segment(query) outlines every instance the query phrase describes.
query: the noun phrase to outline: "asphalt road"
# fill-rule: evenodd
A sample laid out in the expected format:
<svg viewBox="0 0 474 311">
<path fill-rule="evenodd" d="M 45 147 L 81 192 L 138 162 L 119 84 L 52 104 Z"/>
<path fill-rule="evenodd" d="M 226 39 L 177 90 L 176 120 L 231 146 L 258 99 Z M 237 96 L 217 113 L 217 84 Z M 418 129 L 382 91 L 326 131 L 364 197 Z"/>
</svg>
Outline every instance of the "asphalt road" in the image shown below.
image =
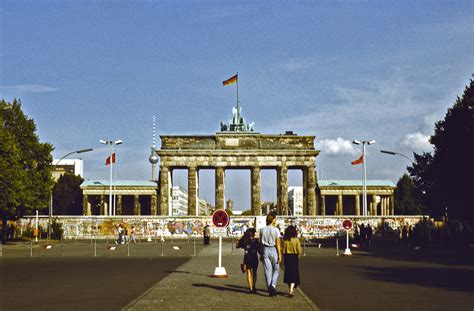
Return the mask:
<svg viewBox="0 0 474 311">
<path fill-rule="evenodd" d="M 51 257 L 47 258 L 1 258 L 0 263 L 0 310 L 119 310 L 170 273 L 191 257 L 124 258 L 115 257 L 111 258 L 70 258 Z"/>
<path fill-rule="evenodd" d="M 382 310 L 386 311 L 395 310 L 474 310 L 474 249 L 453 249 L 449 250 L 437 248 L 433 249 L 423 248 L 416 250 L 409 247 L 387 248 L 380 248 L 375 252 L 355 251 L 352 257 L 336 256 L 336 249 L 307 247 L 306 256 L 301 259 L 302 290 L 322 310 Z"/>
</svg>

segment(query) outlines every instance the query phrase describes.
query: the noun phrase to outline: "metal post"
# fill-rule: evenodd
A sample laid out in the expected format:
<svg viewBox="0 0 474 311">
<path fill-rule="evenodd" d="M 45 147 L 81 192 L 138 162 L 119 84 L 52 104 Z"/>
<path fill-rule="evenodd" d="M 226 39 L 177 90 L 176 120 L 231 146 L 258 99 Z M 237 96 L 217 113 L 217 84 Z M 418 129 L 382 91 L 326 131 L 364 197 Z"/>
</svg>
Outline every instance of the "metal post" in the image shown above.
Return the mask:
<svg viewBox="0 0 474 311">
<path fill-rule="evenodd" d="M 33 243 L 34 242 L 30 241 L 30 257 L 33 257 Z"/>
<path fill-rule="evenodd" d="M 305 249 L 305 238 L 303 238 L 303 256 L 306 256 Z"/>
<path fill-rule="evenodd" d="M 232 243 L 231 250 L 231 254 L 233 254 L 234 250 L 234 238 L 232 235 L 231 245 Z"/>
<path fill-rule="evenodd" d="M 194 237 L 193 242 L 193 256 L 196 256 L 196 241 Z"/>
<path fill-rule="evenodd" d="M 336 256 L 339 256 L 338 239 L 338 236 L 336 239 Z"/>
<path fill-rule="evenodd" d="M 127 255 L 129 258 L 130 254 L 130 242 L 127 242 Z"/>
<path fill-rule="evenodd" d="M 222 266 L 222 237 L 223 236 L 219 235 L 219 252 L 218 267 L 221 268 Z"/>
<path fill-rule="evenodd" d="M 366 141 L 362 142 L 363 154 L 363 215 L 366 216 L 368 215 L 367 206 L 367 198 L 366 179 L 366 155 L 365 157 L 366 151 Z"/>
<path fill-rule="evenodd" d="M 164 256 L 163 249 L 163 244 L 164 240 L 162 238 L 161 241 L 161 256 Z"/>
<path fill-rule="evenodd" d="M 60 247 L 61 253 L 61 257 L 63 257 L 63 238 L 61 234 L 61 249 Z"/>
<path fill-rule="evenodd" d="M 109 149 L 109 154 L 110 164 L 109 162 L 110 168 L 110 177 L 109 192 L 109 196 L 108 215 L 111 216 L 112 214 L 112 192 L 113 170 L 112 151 L 112 141 L 108 141 Z"/>
<path fill-rule="evenodd" d="M 94 239 L 94 257 L 98 256 L 97 255 L 97 246 L 96 239 Z"/>
</svg>

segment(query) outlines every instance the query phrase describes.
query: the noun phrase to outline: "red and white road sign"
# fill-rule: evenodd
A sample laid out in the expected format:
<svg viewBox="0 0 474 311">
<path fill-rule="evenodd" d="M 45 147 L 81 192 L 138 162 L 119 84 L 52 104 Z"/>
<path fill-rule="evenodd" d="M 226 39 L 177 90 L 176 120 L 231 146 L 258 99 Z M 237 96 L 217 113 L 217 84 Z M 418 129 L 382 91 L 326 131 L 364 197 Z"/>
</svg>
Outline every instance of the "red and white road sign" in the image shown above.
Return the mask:
<svg viewBox="0 0 474 311">
<path fill-rule="evenodd" d="M 229 217 L 226 211 L 224 210 L 217 210 L 213 213 L 212 218 L 212 219 L 214 226 L 219 227 L 226 227 L 229 223 Z"/>
<path fill-rule="evenodd" d="M 350 230 L 352 227 L 352 221 L 348 219 L 347 219 L 343 221 L 343 225 L 342 223 L 344 229 L 346 230 Z"/>
</svg>

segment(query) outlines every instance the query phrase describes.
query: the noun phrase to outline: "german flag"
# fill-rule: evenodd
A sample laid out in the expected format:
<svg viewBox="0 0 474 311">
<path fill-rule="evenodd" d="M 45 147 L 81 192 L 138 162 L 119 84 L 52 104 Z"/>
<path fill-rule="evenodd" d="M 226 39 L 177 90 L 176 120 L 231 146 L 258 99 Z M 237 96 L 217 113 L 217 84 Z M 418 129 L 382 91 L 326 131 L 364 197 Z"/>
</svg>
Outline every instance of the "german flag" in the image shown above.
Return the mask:
<svg viewBox="0 0 474 311">
<path fill-rule="evenodd" d="M 235 75 L 228 79 L 224 81 L 223 82 L 223 86 L 225 86 L 233 84 L 238 82 L 238 74 L 235 74 Z"/>
</svg>

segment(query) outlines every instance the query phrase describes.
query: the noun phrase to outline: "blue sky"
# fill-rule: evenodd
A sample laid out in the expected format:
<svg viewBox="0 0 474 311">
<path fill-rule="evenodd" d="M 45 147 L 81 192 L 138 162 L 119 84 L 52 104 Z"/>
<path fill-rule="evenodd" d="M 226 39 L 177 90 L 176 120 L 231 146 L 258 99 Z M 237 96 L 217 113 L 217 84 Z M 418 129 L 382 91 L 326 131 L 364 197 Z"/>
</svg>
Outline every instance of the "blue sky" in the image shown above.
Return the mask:
<svg viewBox="0 0 474 311">
<path fill-rule="evenodd" d="M 109 170 L 103 165 L 109 150 L 98 143 L 100 139 L 122 139 L 125 143 L 118 148 L 118 179 L 150 179 L 148 158 L 151 144 L 151 115 L 156 113 L 158 134 L 212 134 L 219 130 L 219 121 L 228 121 L 235 98 L 235 87 L 222 87 L 222 81 L 239 71 L 239 92 L 245 119 L 255 123 L 256 132 L 275 135 L 290 129 L 301 135 L 316 135 L 316 147 L 322 151 L 316 160 L 319 179 L 361 179 L 361 166 L 351 166 L 350 162 L 360 156 L 360 149 L 350 143 L 353 139 L 374 139 L 378 142 L 368 148 L 368 178 L 398 180 L 409 163 L 405 158 L 382 155 L 378 150 L 389 149 L 411 156 L 412 152 L 431 151 L 427 139 L 433 131 L 435 121 L 443 118 L 446 110 L 463 91 L 473 73 L 474 53 L 474 5 L 472 1 L 259 1 L 109 1 L 3 1 L 0 5 L 0 97 L 10 100 L 15 97 L 21 99 L 26 113 L 36 121 L 40 139 L 54 144 L 56 158 L 79 148 L 95 148 L 94 152 L 83 155 L 85 177 L 91 179 L 107 179 Z M 248 209 L 250 202 L 249 172 L 233 171 L 227 175 L 226 196 L 236 200 L 236 209 Z M 274 172 L 265 171 L 262 178 L 262 199 L 272 201 L 276 196 Z M 203 172 L 201 178 L 201 195 L 213 203 L 213 173 Z M 301 173 L 290 172 L 290 184 L 301 185 Z M 185 185 L 186 175 L 177 171 L 175 181 Z"/>
</svg>

